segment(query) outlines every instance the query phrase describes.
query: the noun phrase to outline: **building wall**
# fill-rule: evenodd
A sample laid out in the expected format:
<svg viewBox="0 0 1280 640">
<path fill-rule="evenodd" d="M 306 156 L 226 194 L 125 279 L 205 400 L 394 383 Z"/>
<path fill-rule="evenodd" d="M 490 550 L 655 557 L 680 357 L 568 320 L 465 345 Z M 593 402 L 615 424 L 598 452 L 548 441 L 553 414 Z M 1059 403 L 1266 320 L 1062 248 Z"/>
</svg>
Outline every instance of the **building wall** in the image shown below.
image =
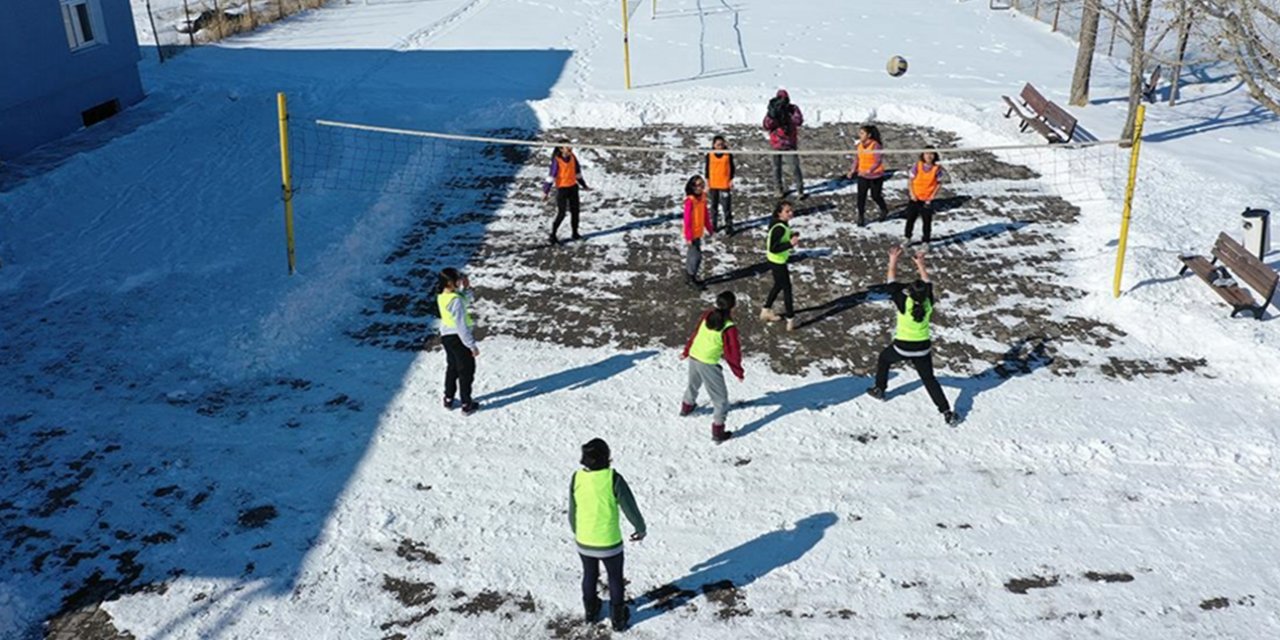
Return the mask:
<svg viewBox="0 0 1280 640">
<path fill-rule="evenodd" d="M 13 158 L 45 142 L 59 138 L 83 126 L 82 111 L 116 98 L 124 109 L 141 100 L 143 93 L 137 67 L 140 54 L 128 0 L 97 0 L 105 43 L 74 51 L 68 46 L 59 0 L 3 0 L 5 17 L 0 22 L 0 159 Z"/>
</svg>

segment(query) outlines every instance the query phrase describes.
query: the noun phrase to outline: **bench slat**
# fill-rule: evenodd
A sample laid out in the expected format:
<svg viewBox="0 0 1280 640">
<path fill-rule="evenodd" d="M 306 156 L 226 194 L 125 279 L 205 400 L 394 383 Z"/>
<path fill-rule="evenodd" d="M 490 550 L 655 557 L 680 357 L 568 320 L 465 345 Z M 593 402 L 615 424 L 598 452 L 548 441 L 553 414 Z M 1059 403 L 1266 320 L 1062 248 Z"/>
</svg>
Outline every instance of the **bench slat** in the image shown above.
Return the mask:
<svg viewBox="0 0 1280 640">
<path fill-rule="evenodd" d="M 1280 274 L 1270 268 L 1249 252 L 1233 238 L 1225 233 L 1221 233 L 1213 249 L 1214 255 L 1234 273 L 1256 291 L 1263 296 L 1263 307 L 1271 302 L 1280 278 Z"/>
<path fill-rule="evenodd" d="M 1261 315 L 1252 295 L 1246 290 L 1237 285 L 1221 286 L 1215 286 L 1214 281 L 1221 277 L 1224 270 L 1215 266 L 1202 256 L 1188 256 L 1180 258 L 1184 265 L 1184 270 L 1191 270 L 1215 292 L 1233 307 L 1233 316 L 1243 310 L 1252 311 L 1256 316 Z"/>
</svg>

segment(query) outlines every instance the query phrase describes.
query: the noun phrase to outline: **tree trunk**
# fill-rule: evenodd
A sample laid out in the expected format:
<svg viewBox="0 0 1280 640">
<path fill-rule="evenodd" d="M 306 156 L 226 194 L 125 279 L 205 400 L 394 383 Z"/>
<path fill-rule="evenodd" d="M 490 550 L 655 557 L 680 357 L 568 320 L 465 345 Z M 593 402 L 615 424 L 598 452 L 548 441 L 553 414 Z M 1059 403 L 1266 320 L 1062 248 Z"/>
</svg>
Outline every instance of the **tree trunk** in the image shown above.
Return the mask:
<svg viewBox="0 0 1280 640">
<path fill-rule="evenodd" d="M 1077 58 L 1071 86 L 1069 104 L 1075 106 L 1086 106 L 1089 100 L 1089 94 L 1092 63 L 1097 43 L 1097 35 L 1100 19 L 1099 0 L 1084 0 L 1084 7 L 1078 47 Z"/>
<path fill-rule="evenodd" d="M 1188 42 L 1190 28 L 1194 14 L 1194 9 L 1185 6 L 1182 12 L 1177 55 L 1176 61 L 1173 69 L 1169 105 L 1175 106 L 1179 96 L 1181 70 Z"/>
<path fill-rule="evenodd" d="M 1127 141 L 1131 139 L 1135 129 L 1137 109 L 1142 100 L 1145 83 L 1145 68 L 1147 31 L 1150 18 L 1153 0 L 1129 0 L 1128 5 L 1131 52 L 1130 51 L 1130 73 L 1128 111 L 1121 139 Z"/>
</svg>

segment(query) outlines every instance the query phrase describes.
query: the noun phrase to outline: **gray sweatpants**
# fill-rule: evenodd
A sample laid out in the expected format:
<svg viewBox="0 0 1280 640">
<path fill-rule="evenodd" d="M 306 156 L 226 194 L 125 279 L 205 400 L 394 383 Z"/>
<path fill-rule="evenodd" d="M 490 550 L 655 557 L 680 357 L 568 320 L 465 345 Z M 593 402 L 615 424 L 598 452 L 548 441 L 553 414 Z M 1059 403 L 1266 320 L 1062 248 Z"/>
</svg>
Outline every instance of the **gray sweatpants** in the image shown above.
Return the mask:
<svg viewBox="0 0 1280 640">
<path fill-rule="evenodd" d="M 788 154 L 784 155 L 771 155 L 773 164 L 775 180 L 775 186 L 779 192 L 784 191 L 783 184 L 783 162 L 784 158 L 789 159 L 793 169 L 796 191 L 799 196 L 804 194 L 803 178 L 798 154 Z"/>
<path fill-rule="evenodd" d="M 697 277 L 699 272 L 702 259 L 701 238 L 694 240 L 687 245 L 686 264 L 686 272 L 691 276 Z"/>
<path fill-rule="evenodd" d="M 688 385 L 682 401 L 690 405 L 695 404 L 700 386 L 705 385 L 714 407 L 713 424 L 724 424 L 728 409 L 728 401 L 727 388 L 722 367 L 718 365 L 709 365 L 690 357 L 689 364 Z"/>
</svg>

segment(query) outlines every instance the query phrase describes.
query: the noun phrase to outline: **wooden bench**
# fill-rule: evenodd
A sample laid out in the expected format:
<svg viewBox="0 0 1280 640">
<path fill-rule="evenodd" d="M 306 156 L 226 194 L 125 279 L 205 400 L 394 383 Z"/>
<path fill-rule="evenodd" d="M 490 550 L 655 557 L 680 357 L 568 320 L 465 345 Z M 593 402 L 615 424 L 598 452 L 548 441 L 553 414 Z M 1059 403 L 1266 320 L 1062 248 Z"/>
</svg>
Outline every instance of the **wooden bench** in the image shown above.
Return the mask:
<svg viewBox="0 0 1280 640">
<path fill-rule="evenodd" d="M 1179 256 L 1184 265 L 1178 275 L 1191 271 L 1201 278 L 1233 308 L 1232 318 L 1243 312 L 1251 312 L 1255 319 L 1261 319 L 1265 310 L 1272 301 L 1280 278 L 1280 274 L 1268 267 L 1236 241 L 1225 233 L 1221 233 L 1212 250 L 1212 262 L 1199 255 L 1187 255 Z M 1237 283 L 1232 274 L 1244 281 L 1262 296 L 1261 304 L 1256 303 L 1252 294 Z"/>
<path fill-rule="evenodd" d="M 1021 120 L 1020 130 L 1025 131 L 1030 127 L 1042 135 L 1051 143 L 1061 143 L 1070 141 L 1074 135 L 1077 123 L 1076 119 L 1063 109 L 1043 96 L 1032 84 L 1026 83 L 1019 95 L 1021 106 L 1008 96 L 1001 97 L 1009 108 L 1005 115 L 1006 119 L 1016 113 Z"/>
</svg>

